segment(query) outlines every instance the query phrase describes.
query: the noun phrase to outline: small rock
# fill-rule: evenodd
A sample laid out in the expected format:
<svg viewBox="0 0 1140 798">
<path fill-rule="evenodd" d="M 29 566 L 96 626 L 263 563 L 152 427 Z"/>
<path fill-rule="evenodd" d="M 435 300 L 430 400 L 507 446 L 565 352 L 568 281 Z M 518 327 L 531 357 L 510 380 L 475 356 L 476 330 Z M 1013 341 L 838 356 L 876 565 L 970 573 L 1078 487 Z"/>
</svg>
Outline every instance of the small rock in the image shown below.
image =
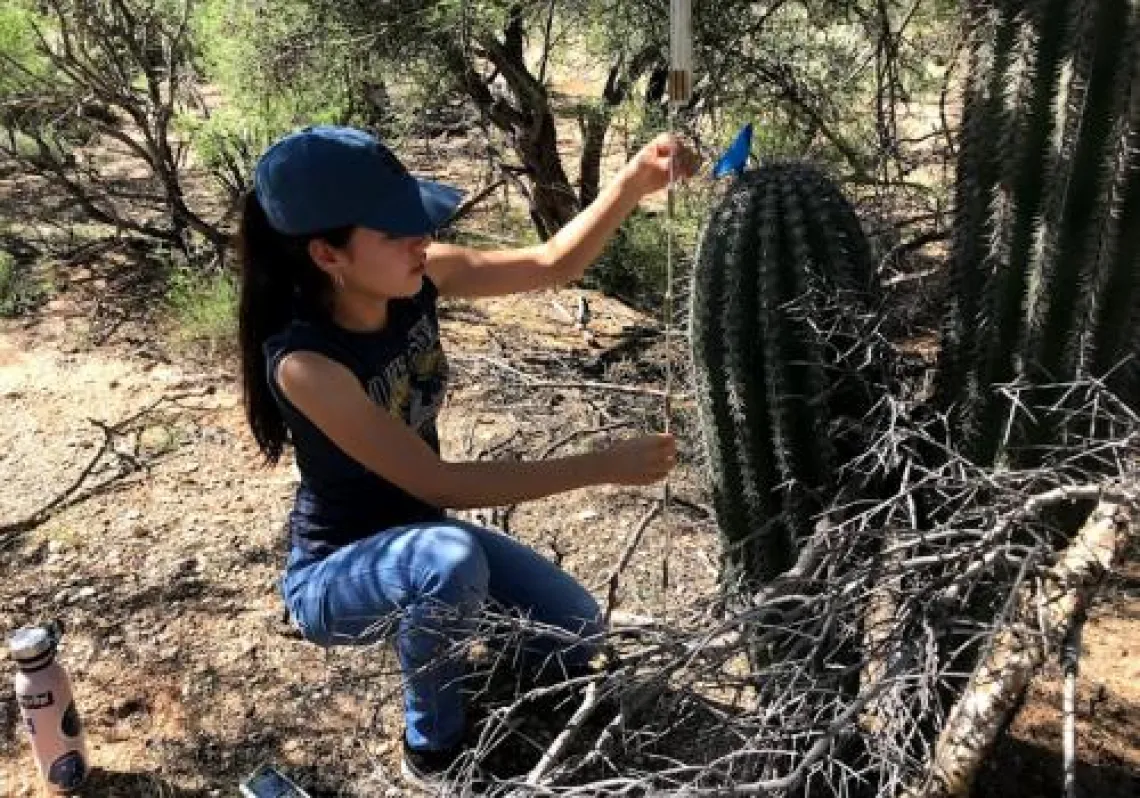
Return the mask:
<svg viewBox="0 0 1140 798">
<path fill-rule="evenodd" d="M 150 535 L 150 529 L 145 525 L 140 524 L 131 528 L 130 533 L 133 538 L 144 538 Z"/>
<path fill-rule="evenodd" d="M 127 699 L 121 703 L 111 707 L 110 711 L 112 716 L 120 720 L 142 712 L 146 709 L 146 702 L 141 698 L 137 697 L 133 697 Z"/>
<path fill-rule="evenodd" d="M 65 588 L 57 592 L 57 593 L 54 597 L 54 602 L 58 604 L 66 603 L 69 600 L 71 593 L 69 589 Z"/>
<path fill-rule="evenodd" d="M 50 554 L 55 554 L 63 550 L 66 545 L 63 540 L 53 539 L 48 542 L 47 547 Z"/>
<path fill-rule="evenodd" d="M 111 635 L 106 638 L 106 641 L 109 646 L 121 646 L 124 642 L 124 637 L 121 635 Z"/>
<path fill-rule="evenodd" d="M 88 586 L 82 588 L 76 592 L 75 597 L 76 600 L 87 599 L 94 597 L 97 593 L 97 589 L 92 586 Z"/>
<path fill-rule="evenodd" d="M 188 575 L 198 571 L 201 565 L 197 557 L 191 557 L 180 561 L 175 567 L 175 575 Z"/>
</svg>

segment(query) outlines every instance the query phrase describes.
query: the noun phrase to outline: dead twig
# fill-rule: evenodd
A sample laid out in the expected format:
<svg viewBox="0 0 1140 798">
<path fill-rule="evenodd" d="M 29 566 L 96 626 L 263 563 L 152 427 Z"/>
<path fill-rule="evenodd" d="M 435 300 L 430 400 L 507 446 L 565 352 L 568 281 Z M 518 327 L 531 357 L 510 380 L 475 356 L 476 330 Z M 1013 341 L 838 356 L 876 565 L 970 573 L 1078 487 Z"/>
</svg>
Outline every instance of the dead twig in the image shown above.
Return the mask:
<svg viewBox="0 0 1140 798">
<path fill-rule="evenodd" d="M 449 358 L 458 361 L 469 360 L 483 362 L 519 379 L 529 388 L 594 390 L 644 395 L 662 398 L 666 393 L 661 389 L 585 380 L 568 381 L 548 380 L 536 378 L 498 359 L 483 355 L 467 355 L 457 354 Z M 673 392 L 672 399 L 691 397 L 692 394 Z"/>
<path fill-rule="evenodd" d="M 114 423 L 88 418 L 88 422 L 100 430 L 103 437 L 98 449 L 76 476 L 64 489 L 41 507 L 22 519 L 0 526 L 0 541 L 15 537 L 37 528 L 59 513 L 101 493 L 126 476 L 147 468 L 154 459 L 144 460 L 132 454 L 114 450 L 114 444 L 119 438 L 130 431 L 131 427 L 166 402 L 174 399 L 174 395 L 164 395 L 128 417 Z M 80 490 L 109 452 L 118 456 L 119 466 L 113 474 L 84 490 Z"/>
<path fill-rule="evenodd" d="M 1090 600 L 1105 573 L 1111 568 L 1132 525 L 1131 510 L 1125 505 L 1101 502 L 1089 517 L 1088 521 L 1037 589 L 1025 586 L 1017 596 L 1015 612 L 1010 624 L 999 632 L 989 653 L 978 667 L 973 684 L 958 700 L 945 727 L 940 734 L 926 774 L 921 783 L 905 794 L 917 798 L 968 795 L 978 765 L 1046 655 L 1046 646 L 1059 644 Z M 1038 597 L 1044 601 L 1044 636 L 1038 635 L 1038 623 L 1034 621 Z"/>
<path fill-rule="evenodd" d="M 607 578 L 608 589 L 603 618 L 603 626 L 608 628 L 617 600 L 617 593 L 621 576 L 627 567 L 639 545 L 646 530 L 652 522 L 661 512 L 663 505 L 661 501 L 656 501 L 644 515 L 632 531 L 628 539 L 619 562 Z"/>
</svg>

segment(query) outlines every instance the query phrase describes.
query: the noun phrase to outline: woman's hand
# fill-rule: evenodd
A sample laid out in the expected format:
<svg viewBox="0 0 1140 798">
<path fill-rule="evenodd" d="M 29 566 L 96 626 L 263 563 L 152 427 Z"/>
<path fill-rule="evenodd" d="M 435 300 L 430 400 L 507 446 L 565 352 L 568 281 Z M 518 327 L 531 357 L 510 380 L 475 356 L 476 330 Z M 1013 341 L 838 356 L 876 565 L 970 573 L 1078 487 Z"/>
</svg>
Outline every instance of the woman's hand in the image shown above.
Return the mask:
<svg viewBox="0 0 1140 798">
<path fill-rule="evenodd" d="M 665 188 L 669 181 L 670 159 L 674 164 L 674 178 L 680 180 L 693 176 L 699 168 L 700 159 L 696 152 L 689 148 L 676 136 L 668 133 L 662 133 L 641 149 L 638 153 L 625 167 L 624 177 L 633 186 L 641 197 Z"/>
<path fill-rule="evenodd" d="M 670 434 L 658 433 L 622 440 L 597 453 L 598 460 L 604 482 L 609 484 L 644 485 L 658 481 L 666 476 L 676 463 L 676 444 L 674 436 Z"/>
</svg>

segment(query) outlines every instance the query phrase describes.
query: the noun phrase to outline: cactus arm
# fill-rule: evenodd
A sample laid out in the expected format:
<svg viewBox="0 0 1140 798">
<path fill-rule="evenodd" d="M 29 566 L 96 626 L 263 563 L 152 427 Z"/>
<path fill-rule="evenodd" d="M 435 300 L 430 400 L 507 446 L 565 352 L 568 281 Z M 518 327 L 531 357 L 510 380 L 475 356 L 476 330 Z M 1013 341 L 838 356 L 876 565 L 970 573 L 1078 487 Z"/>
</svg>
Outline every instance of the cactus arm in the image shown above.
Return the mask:
<svg viewBox="0 0 1140 798">
<path fill-rule="evenodd" d="M 1049 178 L 1054 166 L 1050 145 L 1054 130 L 1053 106 L 1057 96 L 1068 26 L 1065 22 L 1070 0 L 1036 0 L 1025 7 L 1022 52 L 1034 55 L 1023 68 L 1027 71 L 1016 104 L 1024 112 L 1014 117 L 1014 134 L 1007 139 L 1009 169 L 1002 179 L 1010 198 L 994 207 L 1001 217 L 994 238 L 998 245 L 994 255 L 994 274 L 987 287 L 987 312 L 989 340 L 980 355 L 979 396 L 968 451 L 976 462 L 993 463 L 998 457 L 1009 407 L 1008 400 L 994 387 L 1015 380 L 1019 354 L 1026 340 L 1026 309 L 1033 279 L 1034 253 Z"/>
<path fill-rule="evenodd" d="M 1008 133 L 1007 111 L 1002 101 L 1007 73 L 1017 31 L 1017 19 L 1022 3 L 1008 0 L 995 9 L 990 3 L 971 0 L 967 5 L 966 23 L 969 29 L 970 45 L 954 202 L 956 210 L 951 246 L 950 304 L 945 323 L 935 385 L 935 404 L 953 412 L 960 434 L 966 435 L 968 410 L 978 402 L 979 338 L 979 325 L 983 318 L 983 288 L 991 279 L 986 247 L 992 236 L 991 199 L 999 177 L 999 157 L 995 143 Z"/>
<path fill-rule="evenodd" d="M 1090 338 L 1090 369 L 1093 376 L 1102 377 L 1111 373 L 1109 387 L 1135 410 L 1140 411 L 1140 279 L 1140 4 L 1134 4 L 1129 59 L 1132 71 L 1128 78 L 1130 82 L 1129 105 L 1121 143 L 1116 196 L 1119 202 L 1110 217 L 1112 221 L 1101 279 L 1094 305 L 1094 318 Z"/>
<path fill-rule="evenodd" d="M 1118 111 L 1115 88 L 1122 65 L 1121 53 L 1124 48 L 1128 6 L 1126 0 L 1088 0 L 1079 39 L 1069 94 L 1069 134 L 1065 138 L 1074 144 L 1063 158 L 1057 217 L 1052 227 L 1056 232 L 1056 241 L 1046 251 L 1034 317 L 1034 342 L 1030 355 L 1033 367 L 1039 370 L 1042 381 L 1067 382 L 1076 378 L 1076 347 L 1087 312 L 1090 285 L 1088 264 L 1093 260 L 1098 242 L 1090 231 L 1102 231 L 1108 206 L 1105 178 L 1111 162 L 1110 134 L 1114 128 Z"/>
</svg>

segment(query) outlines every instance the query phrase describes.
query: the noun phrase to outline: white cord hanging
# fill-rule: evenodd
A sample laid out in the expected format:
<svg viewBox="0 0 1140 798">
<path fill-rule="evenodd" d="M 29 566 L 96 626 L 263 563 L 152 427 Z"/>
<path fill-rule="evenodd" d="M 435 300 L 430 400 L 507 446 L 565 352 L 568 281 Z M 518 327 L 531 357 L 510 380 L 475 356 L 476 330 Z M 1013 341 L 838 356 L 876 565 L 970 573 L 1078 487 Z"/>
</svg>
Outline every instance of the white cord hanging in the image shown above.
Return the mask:
<svg viewBox="0 0 1140 798">
<path fill-rule="evenodd" d="M 668 127 L 671 136 L 675 135 L 677 109 L 691 100 L 693 76 L 692 48 L 691 0 L 670 0 L 670 67 L 668 83 L 669 104 Z M 666 280 L 664 300 L 664 314 L 666 378 L 664 396 L 664 432 L 670 433 L 672 410 L 671 399 L 673 375 L 671 331 L 674 312 L 675 191 L 675 160 L 670 157 L 667 191 L 666 226 Z M 662 614 L 667 616 L 667 595 L 670 581 L 669 562 L 672 540 L 671 528 L 666 522 L 666 541 L 662 567 Z M 670 497 L 670 483 L 667 475 L 663 483 L 662 502 L 662 518 L 667 520 Z"/>
</svg>

